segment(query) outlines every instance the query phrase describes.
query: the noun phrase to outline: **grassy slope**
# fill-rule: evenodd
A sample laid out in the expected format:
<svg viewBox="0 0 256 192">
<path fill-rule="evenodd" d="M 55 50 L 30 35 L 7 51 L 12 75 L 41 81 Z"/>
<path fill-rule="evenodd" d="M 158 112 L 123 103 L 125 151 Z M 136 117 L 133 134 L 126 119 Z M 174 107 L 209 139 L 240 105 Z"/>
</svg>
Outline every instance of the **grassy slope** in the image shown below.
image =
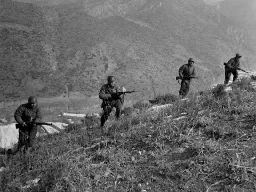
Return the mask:
<svg viewBox="0 0 256 192">
<path fill-rule="evenodd" d="M 17 191 L 30 179 L 41 178 L 39 186 L 30 188 L 31 191 L 143 191 L 188 191 L 256 191 L 255 152 L 256 147 L 255 143 L 256 93 L 249 84 L 248 80 L 243 80 L 233 85 L 233 91 L 227 95 L 220 85 L 212 91 L 202 92 L 190 98 L 190 101 L 174 101 L 172 106 L 158 113 L 147 112 L 148 105 L 138 103 L 132 108 L 126 109 L 126 115 L 121 121 L 117 122 L 110 120 L 107 125 L 110 135 L 97 140 L 100 136 L 97 119 L 87 119 L 84 125 L 69 127 L 66 132 L 48 137 L 43 137 L 38 139 L 35 152 L 22 156 L 16 155 L 9 161 L 9 169 L 1 173 L 0 187 L 2 191 Z M 103 144 L 94 147 L 90 146 L 101 141 L 108 141 Z M 175 117 L 186 116 L 186 118 L 176 121 Z M 175 99 L 175 97 L 169 97 L 169 101 Z M 89 128 L 84 130 L 86 124 Z"/>
</svg>

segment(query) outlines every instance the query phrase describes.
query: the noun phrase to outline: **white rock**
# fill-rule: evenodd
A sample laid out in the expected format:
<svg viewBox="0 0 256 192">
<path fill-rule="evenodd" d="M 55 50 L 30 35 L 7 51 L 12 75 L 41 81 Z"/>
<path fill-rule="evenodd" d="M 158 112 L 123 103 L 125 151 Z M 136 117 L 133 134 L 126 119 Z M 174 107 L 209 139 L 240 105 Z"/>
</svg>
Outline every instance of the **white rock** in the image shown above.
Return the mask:
<svg viewBox="0 0 256 192">
<path fill-rule="evenodd" d="M 163 109 L 165 109 L 169 107 L 173 106 L 173 104 L 166 104 L 164 105 L 157 105 L 153 106 L 147 110 L 150 111 L 156 111 L 157 112 Z"/>
<path fill-rule="evenodd" d="M 62 116 L 76 117 L 82 117 L 82 118 L 86 116 L 86 114 L 82 114 L 68 113 L 63 113 Z"/>
<path fill-rule="evenodd" d="M 179 117 L 172 120 L 176 121 L 181 120 L 183 119 L 186 119 L 188 117 L 184 116 Z"/>
<path fill-rule="evenodd" d="M 0 128 L 0 148 L 10 149 L 11 148 L 18 142 L 19 131 L 20 130 L 16 129 L 16 123 L 12 123 L 12 124 L 5 125 L 1 125 Z M 59 132 L 59 131 L 50 126 L 46 125 L 43 125 L 44 128 L 51 134 Z M 59 122 L 53 122 L 51 123 L 60 129 L 65 129 L 65 126 L 69 125 Z M 37 136 L 46 135 L 44 134 L 40 134 L 38 131 Z"/>
</svg>

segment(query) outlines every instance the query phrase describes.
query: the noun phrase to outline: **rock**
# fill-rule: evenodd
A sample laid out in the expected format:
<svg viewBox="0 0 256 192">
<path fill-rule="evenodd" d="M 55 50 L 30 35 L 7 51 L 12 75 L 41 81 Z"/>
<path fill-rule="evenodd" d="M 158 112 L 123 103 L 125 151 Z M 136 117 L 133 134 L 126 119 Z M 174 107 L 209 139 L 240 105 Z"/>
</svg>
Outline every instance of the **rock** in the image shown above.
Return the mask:
<svg viewBox="0 0 256 192">
<path fill-rule="evenodd" d="M 212 119 L 208 117 L 204 116 L 200 118 L 199 119 L 198 123 L 202 126 L 207 126 L 212 123 L 213 123 Z"/>
<path fill-rule="evenodd" d="M 40 181 L 40 178 L 35 178 L 37 179 L 27 181 L 25 186 L 22 186 L 21 189 L 27 189 L 31 187 L 37 186 L 39 181 Z"/>
<path fill-rule="evenodd" d="M 169 107 L 173 106 L 173 104 L 166 104 L 164 105 L 158 105 L 152 106 L 152 107 L 148 109 L 148 111 L 157 112 L 158 112 L 163 109 L 165 109 Z"/>
<path fill-rule="evenodd" d="M 187 118 L 187 116 L 181 116 L 172 120 L 176 121 L 181 120 L 182 120 Z"/>
<path fill-rule="evenodd" d="M 18 141 L 19 130 L 18 129 L 17 130 L 15 124 L 17 123 L 11 123 L 13 124 L 4 125 L 0 126 L 0 148 L 7 149 L 13 148 L 14 146 Z M 61 130 L 65 129 L 65 128 L 68 124 L 63 123 L 59 122 L 50 122 L 54 125 L 53 126 L 43 125 L 43 126 L 47 131 L 49 134 L 58 133 L 60 129 Z M 41 136 L 46 134 L 44 133 L 39 133 L 38 131 L 37 136 Z"/>
</svg>

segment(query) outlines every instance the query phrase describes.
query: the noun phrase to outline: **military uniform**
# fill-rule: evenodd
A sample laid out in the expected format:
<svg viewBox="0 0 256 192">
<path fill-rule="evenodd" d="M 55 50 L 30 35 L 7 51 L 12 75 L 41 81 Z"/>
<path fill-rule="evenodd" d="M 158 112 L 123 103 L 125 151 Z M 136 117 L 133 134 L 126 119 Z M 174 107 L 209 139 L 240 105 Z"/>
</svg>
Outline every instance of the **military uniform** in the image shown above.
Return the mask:
<svg viewBox="0 0 256 192">
<path fill-rule="evenodd" d="M 191 78 L 188 78 L 196 75 L 195 74 L 195 69 L 193 65 L 189 66 L 189 64 L 186 64 L 182 65 L 179 69 L 179 75 L 182 80 L 181 82 L 181 86 L 180 89 L 179 94 L 182 98 L 186 96 L 187 95 L 189 91 Z"/>
<path fill-rule="evenodd" d="M 108 118 L 114 106 L 116 109 L 116 117 L 118 120 L 121 114 L 121 110 L 123 102 L 123 100 L 118 94 L 119 91 L 120 93 L 119 87 L 115 85 L 113 86 L 108 85 L 110 84 L 106 84 L 102 86 L 99 93 L 99 98 L 103 100 L 101 106 L 103 109 L 103 113 L 101 117 L 101 126 L 105 126 L 104 125 Z"/>
<path fill-rule="evenodd" d="M 240 66 L 240 61 L 234 57 L 235 58 L 231 58 L 228 62 L 229 63 L 225 63 L 225 79 L 224 84 L 228 84 L 228 83 L 230 79 L 232 73 L 233 75 L 233 81 L 236 81 L 238 77 L 238 72 L 237 70 Z"/>
<path fill-rule="evenodd" d="M 42 117 L 40 108 L 36 107 L 32 108 L 29 107 L 29 104 L 23 104 L 21 105 L 20 105 L 16 111 L 15 110 L 14 117 L 15 119 L 19 125 L 19 133 L 18 150 L 22 149 L 20 148 L 24 146 L 25 146 L 26 149 L 30 147 L 33 147 L 35 138 L 37 133 L 37 125 L 36 125 L 32 123 L 41 122 Z M 22 126 L 25 122 L 26 124 L 26 126 Z"/>
</svg>

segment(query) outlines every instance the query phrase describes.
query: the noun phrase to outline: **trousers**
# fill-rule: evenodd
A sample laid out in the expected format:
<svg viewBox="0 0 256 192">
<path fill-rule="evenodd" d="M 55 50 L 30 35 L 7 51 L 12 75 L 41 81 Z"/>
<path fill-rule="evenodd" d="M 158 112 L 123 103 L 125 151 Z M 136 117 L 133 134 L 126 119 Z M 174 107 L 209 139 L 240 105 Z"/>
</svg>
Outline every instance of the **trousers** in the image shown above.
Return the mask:
<svg viewBox="0 0 256 192">
<path fill-rule="evenodd" d="M 238 76 L 238 71 L 236 69 L 232 69 L 225 67 L 225 79 L 224 84 L 228 84 L 229 81 L 232 73 L 233 76 L 233 82 L 237 80 Z"/>
<path fill-rule="evenodd" d="M 30 147 L 34 147 L 34 142 L 36 137 L 38 126 L 36 125 L 31 125 L 24 127 L 20 127 L 19 130 L 18 148 L 19 151 L 24 145 L 25 149 L 28 149 Z"/>
<path fill-rule="evenodd" d="M 115 100 L 108 104 L 102 105 L 103 111 L 103 113 L 101 117 L 101 126 L 104 126 L 105 122 L 107 121 L 110 114 L 113 108 L 117 109 L 116 110 L 116 114 L 115 115 L 118 120 L 121 115 L 122 103 L 122 101 L 120 100 Z"/>
<path fill-rule="evenodd" d="M 179 95 L 183 98 L 188 94 L 190 86 L 190 80 L 182 80 L 181 83 L 180 92 L 179 90 Z"/>
</svg>

